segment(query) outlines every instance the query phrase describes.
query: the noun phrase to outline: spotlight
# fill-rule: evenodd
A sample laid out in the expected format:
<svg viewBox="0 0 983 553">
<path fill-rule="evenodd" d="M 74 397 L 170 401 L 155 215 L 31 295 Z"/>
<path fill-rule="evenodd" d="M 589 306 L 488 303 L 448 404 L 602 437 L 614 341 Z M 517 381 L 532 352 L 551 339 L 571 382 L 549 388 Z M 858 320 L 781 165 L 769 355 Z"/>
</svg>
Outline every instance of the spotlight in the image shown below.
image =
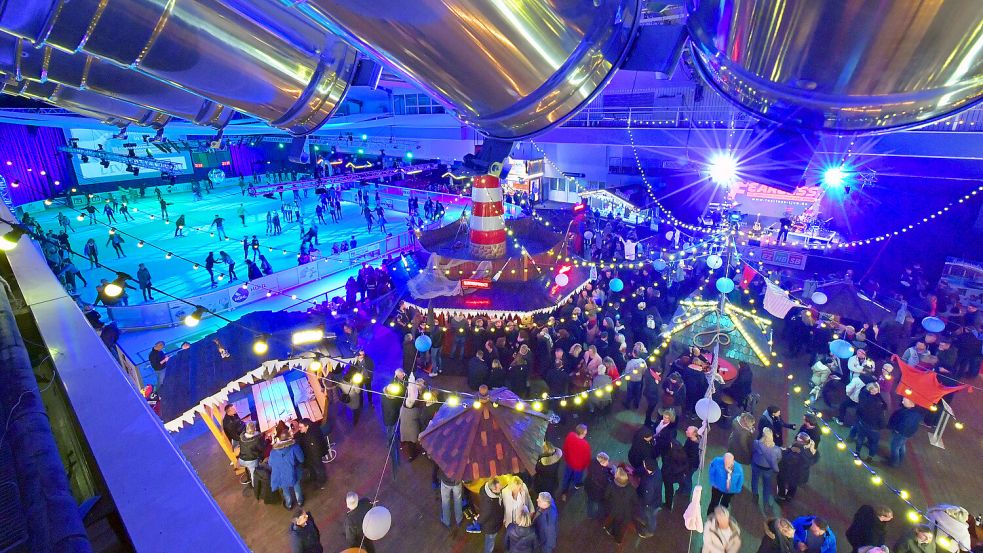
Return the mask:
<svg viewBox="0 0 983 553">
<path fill-rule="evenodd" d="M 138 176 L 140 171 L 140 168 L 135 166 L 132 172 L 134 177 Z"/>
<path fill-rule="evenodd" d="M 298 331 L 292 334 L 292 345 L 299 345 L 318 342 L 324 338 L 324 329 L 316 328 L 314 329 L 310 329 Z"/>
<path fill-rule="evenodd" d="M 99 144 L 98 143 L 97 148 L 99 151 L 103 151 L 104 150 L 104 146 L 103 144 Z"/>
<path fill-rule="evenodd" d="M 264 335 L 260 335 L 253 343 L 253 352 L 258 355 L 263 355 L 267 353 L 269 348 L 268 343 L 268 336 Z"/>
<path fill-rule="evenodd" d="M 731 152 L 719 152 L 712 155 L 709 160 L 708 168 L 710 180 L 716 184 L 728 186 L 736 180 L 738 168 L 736 159 Z"/>
<path fill-rule="evenodd" d="M 195 327 L 199 324 L 202 317 L 206 311 L 203 307 L 197 305 L 194 312 L 184 318 L 184 324 L 189 327 Z"/>
<path fill-rule="evenodd" d="M 109 161 L 104 159 L 105 160 L 100 161 L 100 165 L 104 168 L 108 169 L 110 165 L 110 163 Z"/>
<path fill-rule="evenodd" d="M 0 250 L 4 251 L 8 251 L 12 250 L 16 247 L 20 237 L 24 235 L 26 231 L 21 226 L 12 226 L 10 231 L 0 236 Z"/>
<path fill-rule="evenodd" d="M 87 163 L 89 162 L 89 158 L 88 156 L 83 154 L 82 156 L 81 154 L 81 162 L 83 163 Z"/>
<path fill-rule="evenodd" d="M 11 185 L 14 188 L 16 188 L 20 186 L 20 182 L 18 179 L 14 179 Z"/>
<path fill-rule="evenodd" d="M 103 290 L 104 294 L 109 297 L 114 298 L 120 296 L 123 292 L 127 281 L 131 278 L 127 273 L 118 272 L 116 279 L 106 285 Z"/>
<path fill-rule="evenodd" d="M 311 371 L 317 372 L 321 371 L 323 367 L 323 363 L 319 359 L 315 359 L 310 362 L 308 367 Z"/>
<path fill-rule="evenodd" d="M 822 183 L 826 188 L 843 189 L 848 179 L 848 171 L 842 166 L 834 166 L 824 169 L 822 177 Z"/>
</svg>

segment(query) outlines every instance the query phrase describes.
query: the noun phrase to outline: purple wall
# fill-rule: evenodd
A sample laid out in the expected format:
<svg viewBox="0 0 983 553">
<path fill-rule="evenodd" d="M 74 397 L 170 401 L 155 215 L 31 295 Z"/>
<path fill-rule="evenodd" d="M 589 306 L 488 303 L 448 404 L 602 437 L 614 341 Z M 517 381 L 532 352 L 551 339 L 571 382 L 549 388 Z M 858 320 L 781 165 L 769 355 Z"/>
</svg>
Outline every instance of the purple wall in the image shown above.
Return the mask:
<svg viewBox="0 0 983 553">
<path fill-rule="evenodd" d="M 74 173 L 69 160 L 64 154 L 57 151 L 57 147 L 67 145 L 62 129 L 0 123 L 0 173 L 6 180 L 14 205 L 41 200 L 59 194 L 75 185 Z M 15 179 L 21 183 L 15 188 L 12 184 Z"/>
</svg>

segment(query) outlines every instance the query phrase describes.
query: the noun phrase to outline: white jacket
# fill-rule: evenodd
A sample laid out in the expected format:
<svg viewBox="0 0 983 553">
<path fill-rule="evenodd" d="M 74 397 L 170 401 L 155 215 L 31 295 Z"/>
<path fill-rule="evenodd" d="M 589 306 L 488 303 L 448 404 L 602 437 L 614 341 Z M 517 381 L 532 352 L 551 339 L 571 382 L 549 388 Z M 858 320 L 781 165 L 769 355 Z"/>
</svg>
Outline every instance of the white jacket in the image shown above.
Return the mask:
<svg viewBox="0 0 983 553">
<path fill-rule="evenodd" d="M 846 394 L 855 403 L 859 402 L 859 395 L 861 390 L 863 390 L 866 384 L 863 382 L 857 373 L 853 373 L 853 377 L 846 387 Z"/>
</svg>

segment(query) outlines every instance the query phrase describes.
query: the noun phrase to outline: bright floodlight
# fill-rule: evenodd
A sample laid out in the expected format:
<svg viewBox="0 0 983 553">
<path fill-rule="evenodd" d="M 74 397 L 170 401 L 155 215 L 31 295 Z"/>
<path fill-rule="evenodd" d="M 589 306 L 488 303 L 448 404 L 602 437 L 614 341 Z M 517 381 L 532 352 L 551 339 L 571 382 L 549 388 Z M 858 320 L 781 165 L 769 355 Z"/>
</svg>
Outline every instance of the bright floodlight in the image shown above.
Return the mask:
<svg viewBox="0 0 983 553">
<path fill-rule="evenodd" d="M 322 340 L 324 336 L 324 332 L 323 329 L 317 328 L 315 329 L 303 330 L 292 333 L 292 345 L 299 345 L 318 342 Z"/>
<path fill-rule="evenodd" d="M 730 152 L 720 152 L 713 154 L 710 158 L 708 168 L 711 181 L 719 185 L 730 185 L 736 180 L 738 168 L 737 161 Z"/>
<path fill-rule="evenodd" d="M 835 167 L 830 167 L 824 170 L 823 175 L 823 184 L 828 187 L 837 188 L 841 188 L 844 186 L 847 179 L 847 171 L 841 166 L 833 166 Z"/>
</svg>

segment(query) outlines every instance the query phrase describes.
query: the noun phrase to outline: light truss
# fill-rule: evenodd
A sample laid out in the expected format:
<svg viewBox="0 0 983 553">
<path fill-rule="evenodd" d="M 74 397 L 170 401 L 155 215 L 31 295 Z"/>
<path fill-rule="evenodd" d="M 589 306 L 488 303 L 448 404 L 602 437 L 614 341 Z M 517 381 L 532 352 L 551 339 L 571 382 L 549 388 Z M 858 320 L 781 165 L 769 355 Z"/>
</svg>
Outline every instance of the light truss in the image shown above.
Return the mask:
<svg viewBox="0 0 983 553">
<path fill-rule="evenodd" d="M 80 156 L 86 156 L 92 159 L 104 160 L 112 162 L 116 162 L 136 167 L 144 168 L 158 171 L 164 174 L 174 174 L 181 170 L 180 165 L 174 162 L 144 157 L 133 157 L 112 152 L 105 150 L 96 150 L 66 146 L 59 146 L 57 150 L 64 152 Z"/>
<path fill-rule="evenodd" d="M 422 163 L 413 165 L 406 165 L 402 167 L 340 174 L 327 177 L 303 179 L 289 182 L 250 187 L 248 191 L 251 196 L 257 196 L 284 191 L 300 190 L 331 186 L 360 181 L 383 178 L 403 173 L 413 173 L 437 169 L 439 164 L 435 163 Z"/>
</svg>

